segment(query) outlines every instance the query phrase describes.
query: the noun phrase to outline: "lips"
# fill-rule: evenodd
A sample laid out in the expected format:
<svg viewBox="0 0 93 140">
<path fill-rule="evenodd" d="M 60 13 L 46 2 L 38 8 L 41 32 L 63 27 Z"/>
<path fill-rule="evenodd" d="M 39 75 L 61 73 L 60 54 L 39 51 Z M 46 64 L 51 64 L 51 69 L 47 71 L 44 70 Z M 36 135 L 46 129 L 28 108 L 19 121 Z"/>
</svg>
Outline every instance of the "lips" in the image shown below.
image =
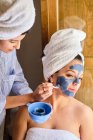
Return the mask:
<svg viewBox="0 0 93 140">
<path fill-rule="evenodd" d="M 76 91 L 76 89 L 69 88 L 68 90 L 75 93 Z"/>
</svg>

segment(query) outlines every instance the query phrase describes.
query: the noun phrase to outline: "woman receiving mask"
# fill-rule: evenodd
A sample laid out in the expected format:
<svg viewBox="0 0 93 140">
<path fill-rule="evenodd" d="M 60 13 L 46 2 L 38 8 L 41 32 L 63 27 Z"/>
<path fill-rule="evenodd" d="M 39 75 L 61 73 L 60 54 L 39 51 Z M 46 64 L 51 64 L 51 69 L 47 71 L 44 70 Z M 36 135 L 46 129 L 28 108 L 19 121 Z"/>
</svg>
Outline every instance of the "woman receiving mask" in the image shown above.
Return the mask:
<svg viewBox="0 0 93 140">
<path fill-rule="evenodd" d="M 13 133 L 13 140 L 25 140 L 23 139 L 30 140 L 52 140 L 85 140 L 93 140 L 93 113 L 91 109 L 90 108 L 74 98 L 75 95 L 79 88 L 81 84 L 81 81 L 83 77 L 84 67 L 84 57 L 82 53 L 82 48 L 81 43 L 85 38 L 86 34 L 82 31 L 71 28 L 67 29 L 60 30 L 53 34 L 49 42 L 45 47 L 44 51 L 44 55 L 42 59 L 43 65 L 43 69 L 44 77 L 47 82 L 51 82 L 53 85 L 52 96 L 47 99 L 46 102 L 52 104 L 53 108 L 53 111 L 50 118 L 45 122 L 41 124 L 35 123 L 30 117 L 26 107 L 21 108 L 16 117 Z"/>
</svg>

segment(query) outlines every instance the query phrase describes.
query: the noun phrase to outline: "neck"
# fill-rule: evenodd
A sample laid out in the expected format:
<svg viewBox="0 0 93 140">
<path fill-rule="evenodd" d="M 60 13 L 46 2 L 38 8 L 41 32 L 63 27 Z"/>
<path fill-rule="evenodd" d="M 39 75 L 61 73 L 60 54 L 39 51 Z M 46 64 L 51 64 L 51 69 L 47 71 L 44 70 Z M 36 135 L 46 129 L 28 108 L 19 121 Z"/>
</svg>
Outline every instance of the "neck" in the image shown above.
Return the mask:
<svg viewBox="0 0 93 140">
<path fill-rule="evenodd" d="M 70 97 L 67 96 L 62 93 L 60 93 L 56 90 L 54 90 L 53 93 L 53 95 L 52 95 L 50 100 L 52 101 L 50 101 L 53 107 L 53 111 L 54 109 L 55 111 L 59 108 L 62 108 L 66 106 L 66 104 L 67 106 L 70 100 Z"/>
</svg>

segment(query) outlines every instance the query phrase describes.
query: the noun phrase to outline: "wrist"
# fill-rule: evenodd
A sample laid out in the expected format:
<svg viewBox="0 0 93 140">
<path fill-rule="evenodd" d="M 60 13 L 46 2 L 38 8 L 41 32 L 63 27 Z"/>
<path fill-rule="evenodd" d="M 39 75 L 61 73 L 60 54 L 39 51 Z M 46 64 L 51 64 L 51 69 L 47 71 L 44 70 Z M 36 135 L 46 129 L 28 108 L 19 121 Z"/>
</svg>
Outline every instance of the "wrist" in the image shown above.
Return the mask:
<svg viewBox="0 0 93 140">
<path fill-rule="evenodd" d="M 31 93 L 30 96 L 30 102 L 35 102 L 34 93 Z"/>
</svg>

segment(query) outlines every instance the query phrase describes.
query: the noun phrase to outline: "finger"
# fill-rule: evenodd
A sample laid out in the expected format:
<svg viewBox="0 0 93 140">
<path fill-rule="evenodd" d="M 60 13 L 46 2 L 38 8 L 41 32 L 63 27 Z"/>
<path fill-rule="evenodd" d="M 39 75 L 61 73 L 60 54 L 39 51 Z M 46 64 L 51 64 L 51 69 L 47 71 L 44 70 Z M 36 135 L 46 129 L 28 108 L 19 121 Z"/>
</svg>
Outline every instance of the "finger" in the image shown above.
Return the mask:
<svg viewBox="0 0 93 140">
<path fill-rule="evenodd" d="M 52 92 L 45 92 L 41 95 L 42 97 L 43 98 L 48 97 L 52 95 Z"/>
<path fill-rule="evenodd" d="M 44 93 L 40 94 L 36 97 L 37 99 L 37 101 L 43 101 L 48 98 L 48 97 L 52 95 L 52 92 L 42 92 Z"/>
<path fill-rule="evenodd" d="M 38 94 L 40 95 L 44 93 L 44 90 L 43 89 L 39 89 Z"/>
<path fill-rule="evenodd" d="M 50 94 L 47 94 L 43 96 L 42 99 L 43 100 L 45 100 L 51 96 Z"/>
<path fill-rule="evenodd" d="M 41 84 L 44 86 L 42 87 L 52 87 L 54 85 L 52 83 L 46 82 Z"/>
</svg>

